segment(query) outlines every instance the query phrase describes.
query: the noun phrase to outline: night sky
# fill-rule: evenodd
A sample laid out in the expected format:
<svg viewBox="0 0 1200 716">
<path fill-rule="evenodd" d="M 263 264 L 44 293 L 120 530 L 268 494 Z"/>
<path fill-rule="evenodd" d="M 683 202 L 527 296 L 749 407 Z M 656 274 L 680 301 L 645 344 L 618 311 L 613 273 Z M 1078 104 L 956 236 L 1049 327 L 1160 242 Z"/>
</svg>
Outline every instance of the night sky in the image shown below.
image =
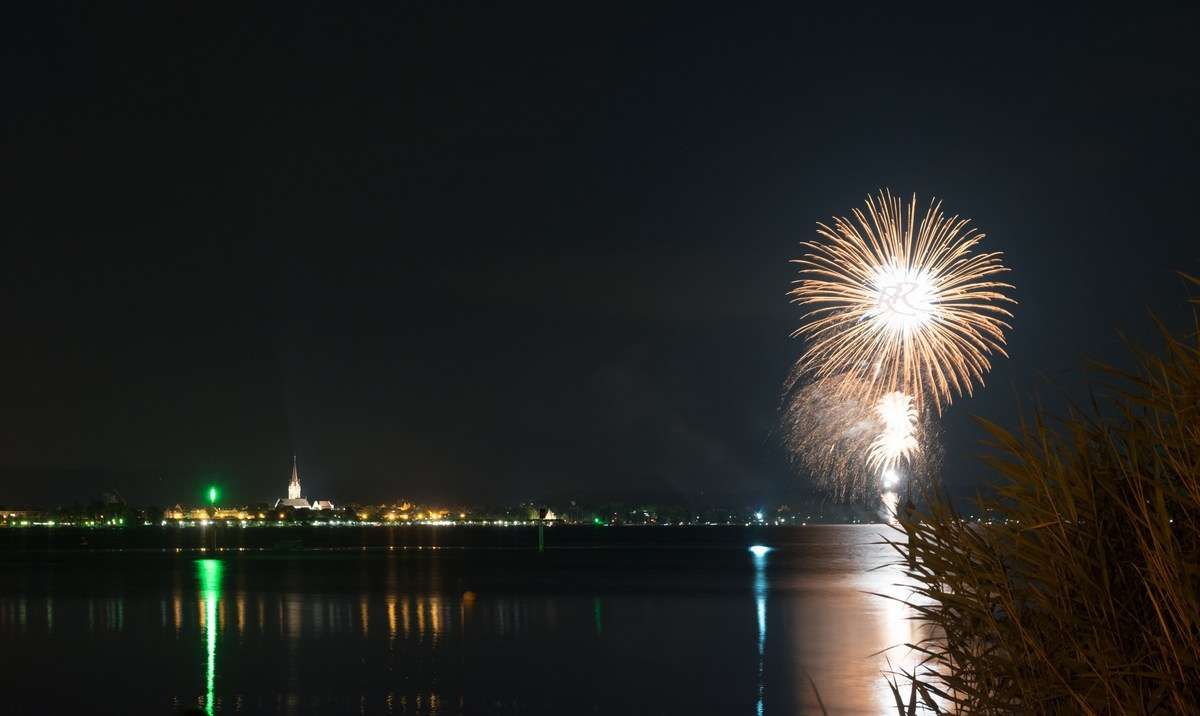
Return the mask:
<svg viewBox="0 0 1200 716">
<path fill-rule="evenodd" d="M 1079 396 L 1085 357 L 1116 359 L 1125 354 L 1116 329 L 1144 336 L 1148 308 L 1182 324 L 1186 291 L 1172 271 L 1200 272 L 1200 238 L 1195 219 L 1198 161 L 1196 10 L 1163 15 L 1137 4 L 1107 15 L 1050 9 L 975 16 L 891 4 L 887 10 L 716 7 L 505 3 L 483 9 L 450 2 L 390 5 L 348 13 L 342 4 L 284 4 L 261 10 L 188 1 L 130 9 L 38 3 L 4 16 L 0 208 L 4 235 L 0 393 L 0 504 L 82 501 L 111 485 L 136 504 L 199 500 L 199 486 L 217 478 L 233 501 L 281 497 L 294 451 L 309 496 L 345 501 L 409 497 L 475 502 L 620 496 L 756 502 L 783 499 L 805 485 L 779 444 L 779 389 L 801 345 L 789 336 L 801 313 L 786 300 L 800 241 L 814 237 L 814 222 L 847 212 L 878 188 L 941 198 L 988 234 L 987 247 L 1005 252 L 1019 301 L 1009 360 L 999 359 L 983 393 L 955 404 L 944 419 L 945 482 L 968 493 L 985 479 L 972 413 L 1013 423 L 1018 401 Z"/>
</svg>

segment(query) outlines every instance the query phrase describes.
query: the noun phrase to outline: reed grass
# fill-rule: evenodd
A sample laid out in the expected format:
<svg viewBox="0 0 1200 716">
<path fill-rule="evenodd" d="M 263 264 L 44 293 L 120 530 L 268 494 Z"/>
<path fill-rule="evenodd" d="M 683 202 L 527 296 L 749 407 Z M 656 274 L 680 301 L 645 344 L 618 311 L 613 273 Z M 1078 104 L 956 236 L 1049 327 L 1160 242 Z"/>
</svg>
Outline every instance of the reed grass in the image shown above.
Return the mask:
<svg viewBox="0 0 1200 716">
<path fill-rule="evenodd" d="M 1200 713 L 1200 343 L 1196 334 L 1174 334 L 1158 323 L 1165 347 L 1158 353 L 1135 350 L 1137 368 L 1128 372 L 1101 365 L 1093 404 L 1055 421 L 1039 410 L 1014 432 L 981 420 L 996 450 L 987 460 L 1000 477 L 994 494 L 976 499 L 981 513 L 999 518 L 987 525 L 963 520 L 944 496 L 927 497 L 920 508 L 897 515 L 904 536 L 886 540 L 899 552 L 902 569 L 915 586 L 910 603 L 927 630 L 913 647 L 924 661 L 914 669 L 889 676 L 899 713 L 1030 714 Z"/>
</svg>

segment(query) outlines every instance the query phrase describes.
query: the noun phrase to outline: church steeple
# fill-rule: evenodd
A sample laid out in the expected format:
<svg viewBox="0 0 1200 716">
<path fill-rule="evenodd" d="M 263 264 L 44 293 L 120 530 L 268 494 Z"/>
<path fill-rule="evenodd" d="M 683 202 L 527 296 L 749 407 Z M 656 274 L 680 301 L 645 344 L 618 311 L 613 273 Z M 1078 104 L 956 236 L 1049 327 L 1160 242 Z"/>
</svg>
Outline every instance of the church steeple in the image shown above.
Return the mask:
<svg viewBox="0 0 1200 716">
<path fill-rule="evenodd" d="M 293 454 L 293 466 L 291 478 L 288 488 L 288 500 L 294 500 L 301 499 L 301 487 L 298 474 L 297 458 Z"/>
</svg>

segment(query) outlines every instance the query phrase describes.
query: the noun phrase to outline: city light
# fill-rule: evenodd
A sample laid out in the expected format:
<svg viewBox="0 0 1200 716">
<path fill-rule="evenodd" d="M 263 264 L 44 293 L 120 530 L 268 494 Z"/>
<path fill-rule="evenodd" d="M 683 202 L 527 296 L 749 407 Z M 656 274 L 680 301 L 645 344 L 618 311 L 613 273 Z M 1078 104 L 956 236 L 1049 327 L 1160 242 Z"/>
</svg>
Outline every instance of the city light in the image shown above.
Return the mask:
<svg viewBox="0 0 1200 716">
<path fill-rule="evenodd" d="M 24 527 L 44 529 L 70 527 L 111 530 L 135 525 L 220 530 L 234 527 L 251 528 L 290 525 L 318 528 L 423 526 L 435 527 L 448 526 L 556 527 L 565 525 L 681 527 L 691 525 L 737 525 L 744 526 L 789 525 L 827 521 L 829 516 L 794 510 L 785 505 L 732 510 L 714 509 L 711 514 L 696 514 L 671 505 L 665 509 L 642 505 L 634 509 L 597 509 L 577 506 L 567 507 L 560 513 L 546 507 L 534 508 L 524 503 L 517 507 L 490 507 L 466 509 L 422 508 L 406 503 L 407 512 L 402 513 L 388 504 L 368 505 L 350 504 L 340 508 L 309 508 L 278 505 L 273 509 L 264 509 L 265 505 L 236 505 L 221 495 L 219 486 L 205 486 L 198 494 L 202 501 L 190 504 L 180 503 L 166 509 L 127 507 L 128 516 L 105 515 L 90 511 L 83 514 L 73 514 L 60 509 L 54 513 L 40 510 L 6 511 L 0 514 L 0 529 Z M 895 476 L 882 470 L 871 477 L 875 486 L 894 491 L 912 478 L 897 469 Z"/>
<path fill-rule="evenodd" d="M 749 551 L 757 558 L 762 558 L 774 548 L 763 545 L 754 545 L 749 548 Z"/>
</svg>

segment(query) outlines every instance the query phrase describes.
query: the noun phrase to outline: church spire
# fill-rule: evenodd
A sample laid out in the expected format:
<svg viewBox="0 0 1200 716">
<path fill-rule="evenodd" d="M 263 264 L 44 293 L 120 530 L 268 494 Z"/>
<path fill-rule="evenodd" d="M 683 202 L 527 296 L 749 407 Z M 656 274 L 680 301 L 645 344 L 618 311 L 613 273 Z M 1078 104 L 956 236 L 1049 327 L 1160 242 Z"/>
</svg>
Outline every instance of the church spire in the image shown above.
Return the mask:
<svg viewBox="0 0 1200 716">
<path fill-rule="evenodd" d="M 288 493 L 289 499 L 297 499 L 301 498 L 301 488 L 298 473 L 298 469 L 296 455 L 293 455 L 293 466 L 291 478 L 288 489 Z"/>
</svg>

